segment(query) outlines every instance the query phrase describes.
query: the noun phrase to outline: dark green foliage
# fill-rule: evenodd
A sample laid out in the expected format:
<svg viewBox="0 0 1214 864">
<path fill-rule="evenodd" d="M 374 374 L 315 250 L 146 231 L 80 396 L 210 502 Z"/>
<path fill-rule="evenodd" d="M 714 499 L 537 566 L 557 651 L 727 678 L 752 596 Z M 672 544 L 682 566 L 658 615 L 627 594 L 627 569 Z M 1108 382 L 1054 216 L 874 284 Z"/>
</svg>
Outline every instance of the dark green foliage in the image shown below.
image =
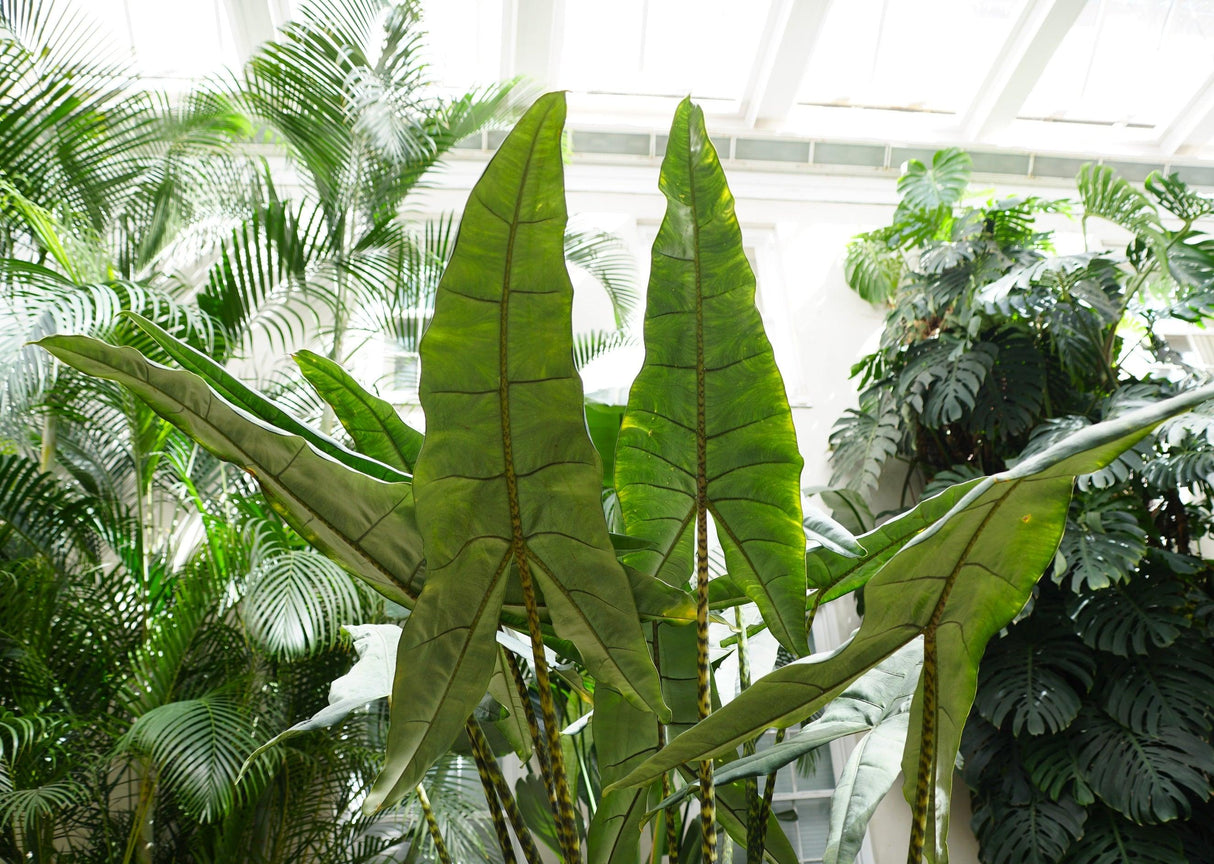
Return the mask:
<svg viewBox="0 0 1214 864">
<path fill-rule="evenodd" d="M 1051 580 L 1042 583 L 1027 615 L 988 647 L 981 666 L 975 708 L 961 744 L 983 862 L 1107 863 L 1209 861 L 1208 818 L 1214 762 L 1210 731 L 1214 701 L 1214 655 L 1208 622 L 1210 569 L 1196 553 L 1196 542 L 1211 526 L 1209 494 L 1214 488 L 1214 438 L 1209 413 L 1201 411 L 1166 426 L 1095 473 L 1080 476 Z M 1090 425 L 1167 397 L 1193 382 L 1195 373 L 1152 327 L 1169 316 L 1199 323 L 1214 306 L 1214 240 L 1194 228 L 1195 221 L 1214 212 L 1214 202 L 1191 191 L 1177 177 L 1150 176 L 1144 194 L 1107 167 L 1086 166 L 1077 178 L 1084 217 L 1109 220 L 1136 235 L 1125 256 L 1100 250 L 1050 257 L 1047 235 L 1034 230 L 1034 216 L 1051 205 L 1015 199 L 974 208 L 957 206 L 961 196 L 933 196 L 933 170 L 914 164 L 898 187 L 904 198 L 893 224 L 854 242 L 899 253 L 883 260 L 898 265 L 882 347 L 854 367 L 864 389 L 859 410 L 840 419 L 831 438 L 837 477 L 859 491 L 873 488 L 892 465 L 910 464 L 904 494 L 932 494 L 952 483 L 1023 460 Z M 1148 334 L 1139 348 L 1153 363 L 1174 369 L 1169 379 L 1135 378 L 1123 366 L 1119 326 L 1128 321 Z M 848 279 L 862 295 L 869 292 L 849 271 Z"/>
</svg>

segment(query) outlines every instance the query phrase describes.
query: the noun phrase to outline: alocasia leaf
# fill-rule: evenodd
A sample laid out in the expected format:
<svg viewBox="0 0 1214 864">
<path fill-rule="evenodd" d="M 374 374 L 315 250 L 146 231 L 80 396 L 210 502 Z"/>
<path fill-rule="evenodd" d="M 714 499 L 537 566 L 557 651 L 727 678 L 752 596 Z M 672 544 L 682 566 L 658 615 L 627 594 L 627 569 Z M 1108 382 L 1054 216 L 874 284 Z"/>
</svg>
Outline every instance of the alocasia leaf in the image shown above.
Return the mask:
<svg viewBox="0 0 1214 864">
<path fill-rule="evenodd" d="M 305 378 L 330 406 L 360 452 L 404 471 L 412 471 L 423 441 L 422 434 L 405 423 L 388 402 L 366 391 L 338 363 L 306 350 L 295 353 L 294 358 Z"/>
<path fill-rule="evenodd" d="M 304 438 L 275 428 L 237 409 L 213 392 L 204 380 L 192 372 L 169 369 L 151 362 L 131 347 L 115 347 L 85 336 L 51 336 L 38 343 L 62 361 L 86 373 L 122 383 L 160 414 L 218 457 L 250 471 L 274 506 L 303 537 L 393 601 L 412 607 L 420 587 L 423 569 L 421 538 L 415 522 L 412 486 L 406 481 L 384 482 L 319 452 Z M 350 464 L 374 461 L 346 450 Z M 389 466 L 376 463 L 385 471 L 397 472 Z"/>
<path fill-rule="evenodd" d="M 185 369 L 199 376 L 216 392 L 227 401 L 273 427 L 302 438 L 319 451 L 364 474 L 389 482 L 408 481 L 410 477 L 394 465 L 361 452 L 353 452 L 331 438 L 306 425 L 264 396 L 243 383 L 212 358 L 173 336 L 154 322 L 134 313 L 127 313 L 129 317 L 156 342 L 158 346 Z"/>
<path fill-rule="evenodd" d="M 427 419 L 427 438 L 415 465 L 414 488 L 419 499 L 418 522 L 426 546 L 427 580 L 401 639 L 385 766 L 367 798 L 368 809 L 394 801 L 413 788 L 436 757 L 447 749 L 486 690 L 497 654 L 494 634 L 509 585 L 532 578 L 541 591 L 557 634 L 575 645 L 591 674 L 639 705 L 666 716 L 657 674 L 647 651 L 627 575 L 615 557 L 600 503 L 601 467 L 585 428 L 582 387 L 571 358 L 572 288 L 562 255 L 566 214 L 560 145 L 565 112 L 563 93 L 539 98 L 503 143 L 470 195 L 452 257 L 437 291 L 434 316 L 420 347 L 422 366 L 420 397 Z"/>
<path fill-rule="evenodd" d="M 646 360 L 632 387 L 616 450 L 616 486 L 627 531 L 654 542 L 659 549 L 628 556 L 627 562 L 678 586 L 686 583 L 692 572 L 692 541 L 697 521 L 710 513 L 725 552 L 730 577 L 758 605 L 777 639 L 798 655 L 806 653 L 804 555 L 799 476 L 803 466 L 784 386 L 754 301 L 755 280 L 746 257 L 732 197 L 715 150 L 707 136 L 702 111 L 685 99 L 676 112 L 659 182 L 668 206 L 655 242 L 645 321 Z"/>
<path fill-rule="evenodd" d="M 913 702 L 903 768 L 907 778 L 906 792 L 917 813 L 914 835 L 930 861 L 942 860 L 953 771 L 961 729 L 973 701 L 978 663 L 988 640 L 1020 611 L 1040 575 L 1052 560 L 1063 528 L 1074 476 L 1096 470 L 1142 438 L 1158 423 L 1214 396 L 1214 387 L 1205 387 L 1090 427 L 1010 470 L 975 483 L 948 513 L 899 551 L 866 585 L 866 617 L 852 640 L 832 654 L 790 664 L 757 681 L 743 694 L 684 734 L 621 781 L 619 785 L 645 784 L 671 767 L 730 752 L 739 744 L 767 728 L 799 723 L 843 690 L 853 679 L 914 638 L 924 636 L 925 669 Z"/>
</svg>

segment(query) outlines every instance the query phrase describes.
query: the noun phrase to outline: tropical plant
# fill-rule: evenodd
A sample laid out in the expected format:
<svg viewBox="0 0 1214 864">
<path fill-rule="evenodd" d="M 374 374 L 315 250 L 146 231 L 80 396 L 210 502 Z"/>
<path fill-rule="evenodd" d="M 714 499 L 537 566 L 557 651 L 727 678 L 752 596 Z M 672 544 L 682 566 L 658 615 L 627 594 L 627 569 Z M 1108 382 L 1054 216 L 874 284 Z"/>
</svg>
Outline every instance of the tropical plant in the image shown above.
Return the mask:
<svg viewBox="0 0 1214 864">
<path fill-rule="evenodd" d="M 862 388 L 859 407 L 840 420 L 832 436 L 836 481 L 869 492 L 885 477 L 902 481 L 903 502 L 981 473 L 1017 465 L 1073 432 L 1167 397 L 1207 377 L 1168 345 L 1156 326 L 1169 319 L 1203 322 L 1214 286 L 1214 241 L 1197 226 L 1214 208 L 1174 176 L 1150 175 L 1142 193 L 1107 167 L 1085 166 L 1077 178 L 1082 219 L 1109 219 L 1134 236 L 1124 253 L 1096 249 L 1073 255 L 1051 255 L 1050 236 L 1035 227 L 1034 214 L 1065 206 L 1033 199 L 1010 199 L 967 207 L 968 156 L 954 150 L 937 152 L 930 167 L 913 162 L 899 183 L 901 202 L 890 226 L 857 238 L 849 249 L 849 282 L 862 296 L 886 301 L 890 309 L 880 348 L 854 367 Z M 1209 621 L 1211 571 L 1196 546 L 1209 529 L 1212 457 L 1207 412 L 1168 423 L 1100 471 L 1081 476 L 1050 576 L 1035 592 L 1031 607 L 986 649 L 962 748 L 982 860 L 989 862 L 1209 861 L 1209 795 L 1214 766 L 1210 709 L 1214 678 Z"/>
<path fill-rule="evenodd" d="M 795 487 L 800 465 L 782 386 L 753 305 L 754 287 L 726 183 L 699 109 L 686 100 L 676 114 L 660 180 L 669 207 L 655 246 L 645 328 L 647 359 L 620 425 L 612 461 L 623 531 L 607 532 L 601 460 L 591 445 L 572 357 L 571 290 L 562 256 L 565 216 L 560 145 L 565 109 L 561 93 L 538 99 L 503 143 L 470 198 L 422 346 L 422 401 L 428 415 L 425 440 L 329 366 L 326 376 L 356 398 L 325 397 L 350 432 L 358 453 L 298 422 L 204 355 L 147 321 L 136 322 L 182 369 L 158 366 L 136 350 L 81 336 L 51 336 L 39 344 L 82 372 L 119 382 L 214 454 L 248 471 L 297 532 L 380 593 L 411 610 L 397 639 L 386 762 L 366 801 L 373 810 L 412 792 L 431 764 L 466 740 L 476 759 L 504 859 L 514 861 L 511 830 L 531 863 L 536 849 L 526 824 L 543 825 L 567 864 L 582 860 L 579 793 L 591 811 L 587 856 L 601 862 L 639 861 L 642 822 L 653 797 L 698 776 L 701 819 L 679 837 L 674 806 L 660 805 L 653 846 L 674 859 L 682 848 L 716 861 L 718 823 L 751 853 L 787 862 L 790 849 L 772 819 L 756 784 L 716 784 L 712 771 L 768 728 L 800 723 L 896 651 L 923 643 L 922 674 L 902 669 L 915 682 L 903 760 L 915 813 L 910 856 L 942 857 L 952 767 L 984 645 L 1020 611 L 1058 547 L 1074 476 L 1102 470 L 1161 421 L 1214 395 L 1210 389 L 1189 393 L 1081 431 L 1006 471 L 953 486 L 858 542 L 831 520 L 810 520 L 808 552 Z M 714 712 L 706 642 L 709 611 L 753 602 L 789 651 L 806 653 L 806 613 L 864 585 L 868 611 L 861 629 L 841 651 L 778 669 Z M 484 739 L 489 717 L 505 723 L 522 758 L 535 754 L 541 778 L 510 791 Z M 728 575 L 709 580 L 709 517 L 723 543 Z M 596 768 L 579 748 L 588 697 Z M 535 684 L 530 687 L 514 651 L 525 655 Z M 562 718 L 556 696 L 569 695 Z M 539 791 L 549 808 L 532 808 Z"/>
<path fill-rule="evenodd" d="M 485 858 L 483 808 L 467 795 L 468 763 L 451 755 L 426 780 L 432 808 L 413 795 L 406 807 L 373 818 L 356 816 L 357 796 L 378 770 L 385 717 L 375 713 L 350 718 L 336 738 L 315 737 L 260 759 L 238 783 L 236 774 L 272 724 L 291 723 L 323 706 L 329 682 L 352 656 L 338 625 L 359 620 L 384 620 L 389 612 L 281 522 L 240 473 L 216 460 L 120 388 L 104 386 L 58 365 L 25 342 L 56 332 L 90 333 L 117 343 L 156 348 L 122 313 L 143 313 L 200 351 L 225 358 L 234 342 L 223 318 L 193 302 L 196 286 L 181 274 L 203 269 L 216 234 L 257 219 L 273 192 L 260 157 L 229 145 L 248 137 L 251 126 L 222 95 L 202 90 L 172 103 L 137 86 L 128 65 L 107 54 L 94 22 L 63 4 L 12 2 L 0 5 L 0 336 L 5 349 L 0 395 L 0 580 L 0 642 L 7 666 L 0 695 L 0 859 L 43 860 L 364 860 L 405 839 L 414 858 L 435 855 L 424 809 L 442 825 L 450 854 Z M 450 120 L 448 109 L 425 102 L 424 107 Z"/>
</svg>

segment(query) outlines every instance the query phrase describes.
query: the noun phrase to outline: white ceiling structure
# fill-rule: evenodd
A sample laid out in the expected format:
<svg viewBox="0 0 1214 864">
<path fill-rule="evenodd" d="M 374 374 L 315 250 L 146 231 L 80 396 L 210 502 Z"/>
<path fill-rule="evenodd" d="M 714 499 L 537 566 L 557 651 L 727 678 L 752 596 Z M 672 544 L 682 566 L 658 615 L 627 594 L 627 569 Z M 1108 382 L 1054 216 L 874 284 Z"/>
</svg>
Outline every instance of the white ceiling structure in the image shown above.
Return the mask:
<svg viewBox="0 0 1214 864">
<path fill-rule="evenodd" d="M 1170 168 L 1201 185 L 1214 185 L 1214 0 L 610 0 L 422 0 L 434 76 L 444 87 L 461 88 L 522 75 L 542 89 L 568 89 L 574 151 L 611 156 L 660 155 L 665 127 L 677 101 L 689 92 L 705 107 L 716 136 L 729 136 L 729 157 L 744 162 L 799 164 L 843 171 L 889 168 L 945 145 L 961 145 L 974 152 L 977 171 L 1015 176 L 1070 177 L 1081 162 L 1099 157 L 1137 180 L 1154 168 Z M 87 0 L 134 54 L 137 65 L 151 81 L 180 82 L 237 64 L 290 17 L 299 0 Z"/>
</svg>

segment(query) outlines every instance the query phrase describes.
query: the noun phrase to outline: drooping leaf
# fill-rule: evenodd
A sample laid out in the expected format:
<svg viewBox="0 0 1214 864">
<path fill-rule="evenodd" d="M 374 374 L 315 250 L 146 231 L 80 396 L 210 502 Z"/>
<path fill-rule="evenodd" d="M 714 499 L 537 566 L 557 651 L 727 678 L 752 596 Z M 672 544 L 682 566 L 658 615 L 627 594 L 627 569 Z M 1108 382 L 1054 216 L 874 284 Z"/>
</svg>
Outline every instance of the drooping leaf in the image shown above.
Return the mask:
<svg viewBox="0 0 1214 864">
<path fill-rule="evenodd" d="M 646 649 L 628 579 L 614 555 L 600 504 L 601 471 L 585 429 L 581 383 L 573 366 L 569 333 L 573 295 L 563 257 L 565 214 L 560 146 L 565 110 L 563 93 L 538 99 L 503 143 L 470 196 L 452 258 L 438 290 L 434 317 L 422 341 L 421 401 L 427 416 L 427 438 L 414 468 L 419 526 L 426 545 L 427 580 L 400 643 L 386 764 L 366 800 L 368 810 L 399 799 L 416 785 L 429 765 L 448 748 L 487 688 L 497 653 L 494 635 L 509 586 L 526 577 L 541 590 L 557 634 L 575 644 L 591 675 L 665 716 L 657 675 Z"/>
<path fill-rule="evenodd" d="M 158 346 L 185 369 L 203 379 L 207 385 L 230 403 L 269 425 L 302 438 L 322 453 L 364 474 L 389 482 L 407 482 L 410 478 L 398 468 L 350 450 L 328 436 L 307 426 L 271 400 L 244 384 L 211 357 L 174 337 L 154 322 L 137 314 L 129 314 L 130 318 L 155 341 Z"/>
<path fill-rule="evenodd" d="M 1070 578 L 1071 590 L 1077 592 L 1084 586 L 1091 590 L 1099 590 L 1129 579 L 1147 551 L 1146 533 L 1139 524 L 1134 499 L 1098 491 L 1076 497 L 1060 549 L 1069 566 L 1066 574 L 1056 574 L 1055 581 L 1061 581 L 1067 574 Z"/>
<path fill-rule="evenodd" d="M 880 660 L 921 633 L 929 641 L 925 645 L 925 670 L 949 684 L 935 693 L 935 704 L 924 712 L 922 682 L 913 707 L 905 761 L 911 801 L 923 804 L 917 786 L 920 747 L 927 749 L 927 765 L 952 766 L 963 722 L 973 701 L 977 666 L 988 640 L 1021 609 L 1039 575 L 1052 559 L 1064 521 L 1072 478 L 1106 464 L 1165 419 L 1211 397 L 1207 387 L 1092 427 L 1011 470 L 976 483 L 943 518 L 896 554 L 866 585 L 867 614 L 855 637 L 835 653 L 788 665 L 762 678 L 732 702 L 699 723 L 621 781 L 621 785 L 644 784 L 672 766 L 724 753 L 765 728 L 799 723 Z M 935 795 L 928 784 L 926 853 L 932 861 L 940 859 L 947 823 L 944 811 L 951 790 L 952 770 L 935 770 Z M 924 741 L 924 715 L 934 716 L 934 728 Z"/>
<path fill-rule="evenodd" d="M 846 762 L 832 795 L 829 834 L 822 864 L 851 864 L 859 853 L 871 819 L 877 807 L 893 785 L 899 773 L 898 757 L 904 747 L 909 723 L 908 713 L 899 713 L 885 720 L 858 742 Z"/>
<path fill-rule="evenodd" d="M 922 645 L 916 641 L 902 648 L 859 678 L 827 705 L 821 716 L 806 725 L 794 735 L 755 754 L 731 760 L 714 771 L 714 781 L 723 784 L 746 778 L 768 775 L 838 738 L 875 729 L 897 715 L 906 713 L 922 667 Z M 659 806 L 669 806 L 686 798 L 693 789 L 687 787 L 662 802 Z"/>
<path fill-rule="evenodd" d="M 1096 658 L 1088 648 L 1062 631 L 1045 632 L 1031 619 L 1012 628 L 984 663 L 974 704 L 977 711 L 994 725 L 1003 727 L 1007 721 L 1014 735 L 1024 732 L 1032 736 L 1058 732 L 1067 727 L 1079 713 L 1084 695 L 1092 686 L 1096 669 Z"/>
<path fill-rule="evenodd" d="M 343 627 L 353 640 L 357 660 L 347 673 L 332 681 L 328 695 L 328 705 L 310 717 L 279 733 L 248 756 L 241 771 L 245 771 L 258 756 L 283 741 L 305 732 L 332 726 L 342 721 L 352 712 L 376 700 L 390 696 L 401 628 L 394 624 L 374 624 L 358 625 L 350 624 Z"/>
<path fill-rule="evenodd" d="M 38 343 L 64 362 L 89 374 L 120 382 L 215 455 L 252 473 L 276 508 L 302 536 L 394 602 L 413 605 L 423 568 L 420 536 L 415 526 L 412 488 L 408 482 L 383 482 L 318 453 L 306 439 L 280 431 L 241 412 L 211 391 L 204 380 L 191 372 L 170 370 L 150 362 L 132 348 L 117 348 L 87 337 L 54 336 Z"/>
<path fill-rule="evenodd" d="M 938 151 L 933 155 L 930 166 L 917 159 L 909 159 L 896 187 L 904 205 L 914 209 L 928 211 L 952 206 L 960 200 L 968 184 L 972 162 L 969 154 L 957 148 L 946 148 Z"/>
<path fill-rule="evenodd" d="M 1085 710 L 1075 722 L 1074 732 L 1076 763 L 1098 798 L 1136 823 L 1166 822 L 1189 814 L 1193 801 L 1203 801 L 1211 795 L 1209 777 L 1214 771 L 1214 750 L 1207 741 L 1182 729 L 1164 728 L 1156 735 L 1149 735 L 1122 724 L 1100 709 L 1092 707 Z"/>
<path fill-rule="evenodd" d="M 516 686 L 508 666 L 504 647 L 499 644 L 497 664 L 488 686 L 488 693 L 507 712 L 507 716 L 496 722 L 497 726 L 520 759 L 525 762 L 531 758 L 534 747 L 527 718 L 527 707 L 523 701 L 525 697 Z"/>
<path fill-rule="evenodd" d="M 863 299 L 871 303 L 882 303 L 888 301 L 895 295 L 902 265 L 901 257 L 881 239 L 870 235 L 861 235 L 848 244 L 844 267 L 844 275 L 848 285 Z"/>
<path fill-rule="evenodd" d="M 655 243 L 645 322 L 646 360 L 632 387 L 616 452 L 616 486 L 628 532 L 658 542 L 661 552 L 630 557 L 627 562 L 680 586 L 691 574 L 691 548 L 697 515 L 711 515 L 723 547 L 730 577 L 759 607 L 775 637 L 799 655 L 807 650 L 804 622 L 804 541 L 799 480 L 802 464 L 785 390 L 754 301 L 755 281 L 745 254 L 731 196 L 717 154 L 706 134 L 702 111 L 685 99 L 676 112 L 659 182 L 668 206 Z"/>
<path fill-rule="evenodd" d="M 1184 729 L 1199 735 L 1211 728 L 1210 706 L 1214 704 L 1214 665 L 1209 646 L 1199 638 L 1187 634 L 1165 649 L 1143 654 L 1134 654 L 1109 666 L 1101 700 L 1102 705 L 1111 716 L 1125 726 L 1151 735 L 1160 734 L 1166 728 Z"/>
<path fill-rule="evenodd" d="M 1153 827 L 1136 825 L 1108 811 L 1099 811 L 1090 815 L 1084 825 L 1083 835 L 1072 846 L 1066 864 L 1181 864 L 1185 861 L 1181 843 L 1175 830 L 1169 826 L 1161 830 Z"/>
<path fill-rule="evenodd" d="M 856 557 L 846 556 L 825 548 L 811 549 L 807 554 L 807 570 L 809 586 L 819 589 L 820 596 L 815 598 L 819 604 L 828 602 L 853 591 L 867 583 L 890 559 L 917 535 L 932 525 L 950 510 L 981 478 L 949 487 L 937 495 L 921 500 L 914 508 L 888 521 L 877 528 L 856 538 L 866 551 L 863 555 Z"/>
<path fill-rule="evenodd" d="M 423 440 L 422 434 L 408 426 L 389 403 L 366 391 L 343 369 L 333 361 L 309 351 L 303 350 L 295 354 L 294 358 L 305 378 L 330 405 L 338 419 L 350 435 L 359 451 L 377 460 L 407 472 L 412 471 Z"/>
<path fill-rule="evenodd" d="M 1182 612 L 1186 600 L 1182 587 L 1176 581 L 1153 578 L 1149 570 L 1124 583 L 1114 585 L 1098 591 L 1088 590 L 1074 594 L 1067 602 L 1068 611 L 1075 623 L 1076 631 L 1088 646 L 1124 657 L 1133 654 L 1144 654 L 1153 648 L 1165 648 L 1173 643 L 1187 624 Z"/>
<path fill-rule="evenodd" d="M 854 535 L 866 534 L 876 528 L 876 520 L 865 498 L 855 491 L 846 488 L 824 487 L 807 487 L 802 491 L 807 495 L 819 495 L 836 520 L 846 529 Z"/>
<path fill-rule="evenodd" d="M 990 864 L 1054 864 L 1062 859 L 1076 839 L 1082 836 L 1088 812 L 1067 797 L 1055 802 L 1037 796 L 1025 803 L 1015 803 L 988 797 L 974 811 L 973 825 L 980 842 L 984 860 Z"/>
<path fill-rule="evenodd" d="M 658 750 L 658 720 L 652 713 L 634 706 L 611 688 L 600 685 L 595 688 L 593 730 L 601 782 L 605 786 L 614 782 Z M 587 864 L 638 864 L 641 860 L 640 847 L 642 822 L 647 808 L 648 789 L 642 787 L 617 789 L 603 795 L 591 820 L 587 840 Z"/>
</svg>

